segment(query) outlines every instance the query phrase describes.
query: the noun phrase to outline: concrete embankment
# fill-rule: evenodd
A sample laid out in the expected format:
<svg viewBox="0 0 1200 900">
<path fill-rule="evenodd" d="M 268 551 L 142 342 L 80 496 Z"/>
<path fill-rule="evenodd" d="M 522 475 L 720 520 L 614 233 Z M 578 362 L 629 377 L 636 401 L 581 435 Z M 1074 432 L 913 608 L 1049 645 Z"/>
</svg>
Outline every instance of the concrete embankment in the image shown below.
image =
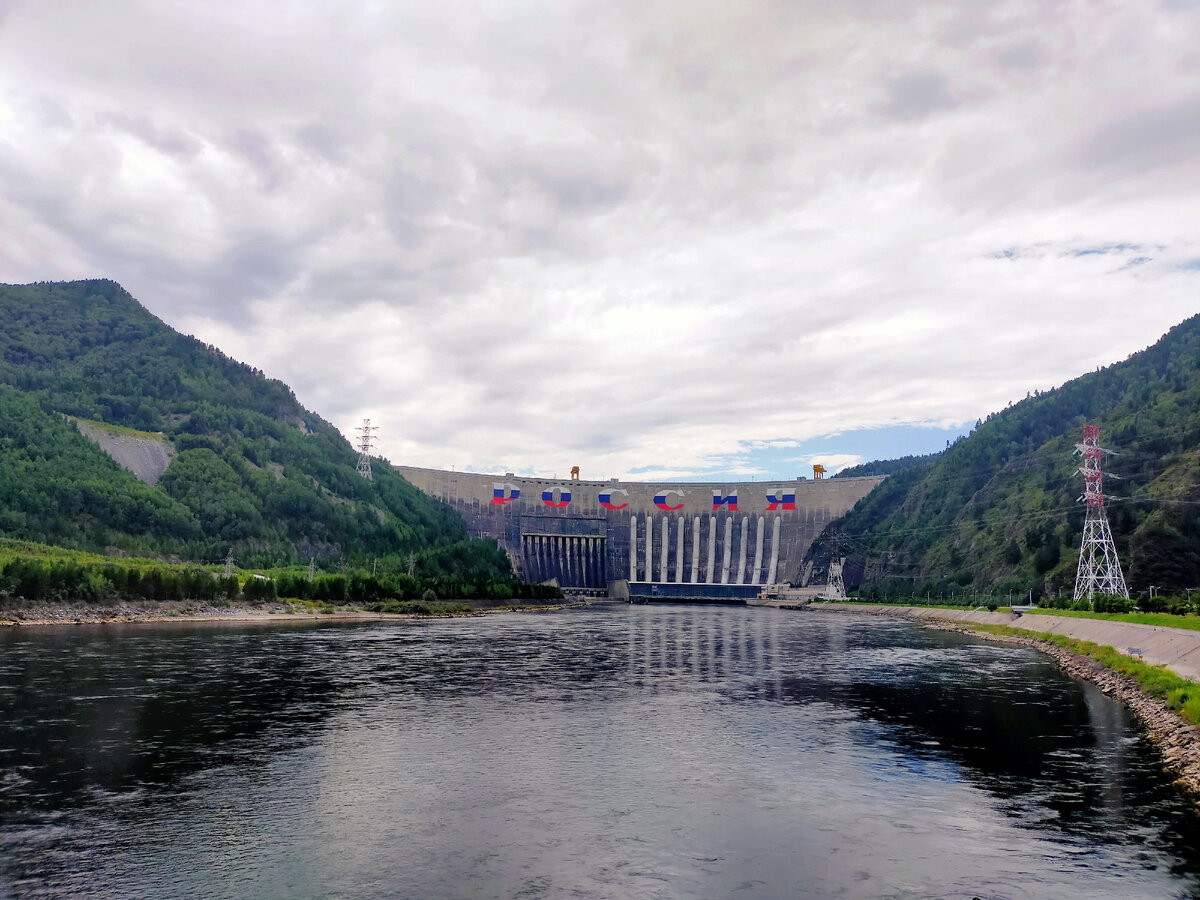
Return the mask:
<svg viewBox="0 0 1200 900">
<path fill-rule="evenodd" d="M 1153 665 L 1162 665 L 1183 677 L 1200 681 L 1200 631 L 1095 619 L 1036 614 L 1017 614 L 975 610 L 943 609 L 838 603 L 813 608 L 854 610 L 859 612 L 878 613 L 922 620 L 939 619 L 968 623 L 999 624 L 1034 632 L 1052 633 L 1113 647 L 1122 653 L 1141 656 L 1142 660 Z"/>
<path fill-rule="evenodd" d="M 1165 767 L 1176 777 L 1176 785 L 1200 805 L 1200 729 L 1188 723 L 1159 700 L 1146 694 L 1134 679 L 1109 669 L 1094 659 L 1067 650 L 1036 635 L 1050 633 L 1111 646 L 1123 652 L 1137 647 L 1144 662 L 1163 665 L 1185 678 L 1196 678 L 1200 668 L 1200 632 L 1123 622 L 1033 614 L 1023 615 L 996 612 L 848 604 L 813 605 L 813 610 L 855 612 L 909 618 L 933 628 L 956 630 L 976 624 L 1004 625 L 1029 631 L 1029 637 L 975 632 L 983 639 L 1035 648 L 1052 657 L 1060 669 L 1070 675 L 1093 683 L 1121 702 L 1137 717 L 1162 755 Z"/>
</svg>

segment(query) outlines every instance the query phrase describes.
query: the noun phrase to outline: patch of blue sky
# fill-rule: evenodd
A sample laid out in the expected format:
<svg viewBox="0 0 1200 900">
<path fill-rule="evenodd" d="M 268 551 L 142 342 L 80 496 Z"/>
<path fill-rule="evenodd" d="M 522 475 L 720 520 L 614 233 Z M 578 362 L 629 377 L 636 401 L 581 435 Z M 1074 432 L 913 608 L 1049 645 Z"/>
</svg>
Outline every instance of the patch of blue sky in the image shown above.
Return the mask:
<svg viewBox="0 0 1200 900">
<path fill-rule="evenodd" d="M 1145 264 L 1151 261 L 1153 257 L 1144 256 L 1140 256 L 1129 260 L 1122 268 L 1116 271 L 1121 271 L 1132 267 Z"/>
<path fill-rule="evenodd" d="M 849 466 L 869 461 L 932 453 L 945 449 L 948 443 L 969 433 L 973 423 L 948 428 L 918 425 L 899 425 L 856 430 L 804 440 L 779 440 L 747 442 L 738 452 L 714 459 L 712 465 L 657 480 L 674 482 L 694 480 L 763 481 L 792 480 L 800 476 L 812 477 L 812 464 L 821 463 L 829 476 Z M 633 475 L 672 471 L 671 465 L 659 464 L 639 467 L 628 474 Z"/>
<path fill-rule="evenodd" d="M 1078 249 L 1070 251 L 1069 255 L 1079 257 L 1094 255 L 1106 255 L 1112 253 L 1119 253 L 1143 250 L 1142 246 L 1137 244 L 1119 243 Z"/>
</svg>

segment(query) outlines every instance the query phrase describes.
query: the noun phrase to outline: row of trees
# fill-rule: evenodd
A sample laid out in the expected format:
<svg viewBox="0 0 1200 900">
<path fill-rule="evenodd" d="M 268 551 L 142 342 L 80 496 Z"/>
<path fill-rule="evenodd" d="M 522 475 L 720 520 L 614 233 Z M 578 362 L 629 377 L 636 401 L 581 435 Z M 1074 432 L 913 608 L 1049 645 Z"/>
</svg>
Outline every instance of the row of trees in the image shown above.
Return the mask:
<svg viewBox="0 0 1200 900">
<path fill-rule="evenodd" d="M 236 600 L 242 595 L 238 577 L 218 575 L 201 569 L 160 567 L 146 568 L 128 568 L 113 564 L 95 565 L 33 559 L 14 559 L 7 562 L 0 571 L 0 598 L 17 598 L 31 601 L 109 603 L 122 600 L 173 601 L 191 600 L 208 602 Z"/>
<path fill-rule="evenodd" d="M 273 602 L 278 599 L 311 600 L 336 606 L 349 605 L 373 608 L 388 602 L 440 599 L 547 600 L 561 598 L 561 592 L 555 587 L 525 583 L 512 578 L 488 578 L 471 582 L 455 576 L 418 577 L 395 573 L 376 578 L 365 571 L 312 577 L 294 572 L 281 572 L 272 577 L 258 575 L 243 579 L 193 567 L 147 566 L 124 566 L 110 562 L 88 563 L 59 560 L 15 558 L 0 566 L 0 598 L 32 601 L 109 603 L 125 600 L 221 602 L 240 600 L 251 603 Z"/>
<path fill-rule="evenodd" d="M 985 607 L 992 610 L 1005 606 L 1020 605 L 1029 600 L 1029 596 L 966 590 L 954 591 L 937 595 L 912 593 L 899 590 L 887 591 L 874 584 L 857 592 L 852 598 L 858 602 L 896 604 L 930 604 L 968 608 Z M 1140 608 L 1133 599 L 1109 595 L 1096 595 L 1093 599 L 1083 598 L 1076 600 L 1069 595 L 1043 597 L 1038 604 L 1041 608 L 1109 613 L 1130 613 Z M 1142 611 L 1168 612 L 1182 615 L 1196 612 L 1196 608 L 1182 598 L 1172 598 L 1159 604 L 1148 606 L 1143 603 L 1140 607 Z"/>
</svg>

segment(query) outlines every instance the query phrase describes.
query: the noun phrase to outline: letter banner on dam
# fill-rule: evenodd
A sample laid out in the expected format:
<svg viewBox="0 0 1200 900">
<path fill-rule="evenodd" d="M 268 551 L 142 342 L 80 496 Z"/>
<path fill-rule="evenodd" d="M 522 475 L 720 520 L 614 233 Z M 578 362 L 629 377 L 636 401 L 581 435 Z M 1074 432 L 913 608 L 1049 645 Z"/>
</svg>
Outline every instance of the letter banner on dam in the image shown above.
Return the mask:
<svg viewBox="0 0 1200 900">
<path fill-rule="evenodd" d="M 515 485 L 500 483 L 493 483 L 493 489 L 492 504 L 502 505 L 519 499 L 520 495 L 520 490 Z"/>
<path fill-rule="evenodd" d="M 612 497 L 613 494 L 620 494 L 628 498 L 629 492 L 622 489 L 612 489 L 599 492 L 598 497 L 598 501 L 601 507 L 611 510 L 620 510 L 628 507 L 630 503 L 626 502 L 618 504 L 613 504 Z"/>
<path fill-rule="evenodd" d="M 714 512 L 723 506 L 727 507 L 729 511 L 738 511 L 738 495 L 736 490 L 727 496 L 722 496 L 722 492 L 717 490 L 712 490 L 712 508 Z"/>
<path fill-rule="evenodd" d="M 882 481 L 884 476 L 760 482 L 682 482 L 668 483 L 571 480 L 447 471 L 397 465 L 397 471 L 420 490 L 449 504 L 465 520 L 471 536 L 494 539 L 506 552 L 517 576 L 557 584 L 566 592 L 601 597 L 628 597 L 629 584 L 672 584 L 669 594 L 704 596 L 704 585 L 744 585 L 746 590 L 774 584 L 801 584 L 803 557 L 814 540 L 831 521 L 842 516 Z"/>
<path fill-rule="evenodd" d="M 572 497 L 572 491 L 554 488 L 548 489 L 542 491 L 542 502 L 547 506 L 554 508 L 563 508 L 570 505 Z M 558 499 L 554 499 L 556 491 L 558 495 Z"/>
<path fill-rule="evenodd" d="M 682 509 L 684 504 L 681 502 L 674 505 L 670 505 L 667 500 L 668 495 L 673 495 L 677 497 L 682 497 L 684 493 L 682 490 L 674 489 L 660 491 L 654 495 L 654 504 L 658 509 L 666 511 L 672 511 Z"/>
</svg>

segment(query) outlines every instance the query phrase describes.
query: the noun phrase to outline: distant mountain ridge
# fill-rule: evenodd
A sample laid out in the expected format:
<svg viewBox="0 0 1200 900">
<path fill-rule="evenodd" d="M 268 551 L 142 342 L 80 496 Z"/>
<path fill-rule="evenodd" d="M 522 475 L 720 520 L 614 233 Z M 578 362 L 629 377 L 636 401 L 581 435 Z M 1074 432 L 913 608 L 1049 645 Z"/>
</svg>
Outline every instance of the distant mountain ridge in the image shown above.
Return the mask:
<svg viewBox="0 0 1200 900">
<path fill-rule="evenodd" d="M 1175 327 L 1153 345 L 1121 362 L 1075 379 L 1052 391 L 1037 393 L 987 418 L 969 435 L 933 457 L 896 466 L 889 478 L 813 546 L 811 553 L 820 566 L 834 553 L 847 557 L 846 581 L 874 593 L 946 594 L 969 587 L 1018 595 L 1060 593 L 1073 587 L 1084 509 L 1076 500 L 1083 488 L 1073 450 L 1083 424 L 1099 424 L 1102 444 L 1117 452 L 1106 461 L 1109 518 L 1131 591 L 1181 591 L 1200 586 L 1200 316 L 1193 316 Z"/>
<path fill-rule="evenodd" d="M 886 460 L 875 460 L 851 466 L 841 470 L 832 477 L 836 478 L 857 477 L 872 475 L 892 475 L 911 468 L 929 466 L 935 463 L 940 453 L 921 455 L 912 455 Z"/>
<path fill-rule="evenodd" d="M 493 543 L 469 540 L 464 523 L 448 508 L 418 491 L 386 465 L 378 465 L 372 481 L 356 474 L 357 453 L 333 425 L 301 406 L 287 385 L 168 327 L 111 280 L 0 286 L 0 535 L 96 551 L 149 553 L 207 561 L 223 557 L 229 546 L 246 565 L 282 565 L 309 559 L 360 562 L 381 557 L 399 567 L 414 564 L 419 574 L 475 571 L 485 576 L 509 573 L 508 561 Z M 141 483 L 77 430 L 66 416 L 148 432 L 163 432 L 169 460 L 156 486 Z"/>
</svg>

